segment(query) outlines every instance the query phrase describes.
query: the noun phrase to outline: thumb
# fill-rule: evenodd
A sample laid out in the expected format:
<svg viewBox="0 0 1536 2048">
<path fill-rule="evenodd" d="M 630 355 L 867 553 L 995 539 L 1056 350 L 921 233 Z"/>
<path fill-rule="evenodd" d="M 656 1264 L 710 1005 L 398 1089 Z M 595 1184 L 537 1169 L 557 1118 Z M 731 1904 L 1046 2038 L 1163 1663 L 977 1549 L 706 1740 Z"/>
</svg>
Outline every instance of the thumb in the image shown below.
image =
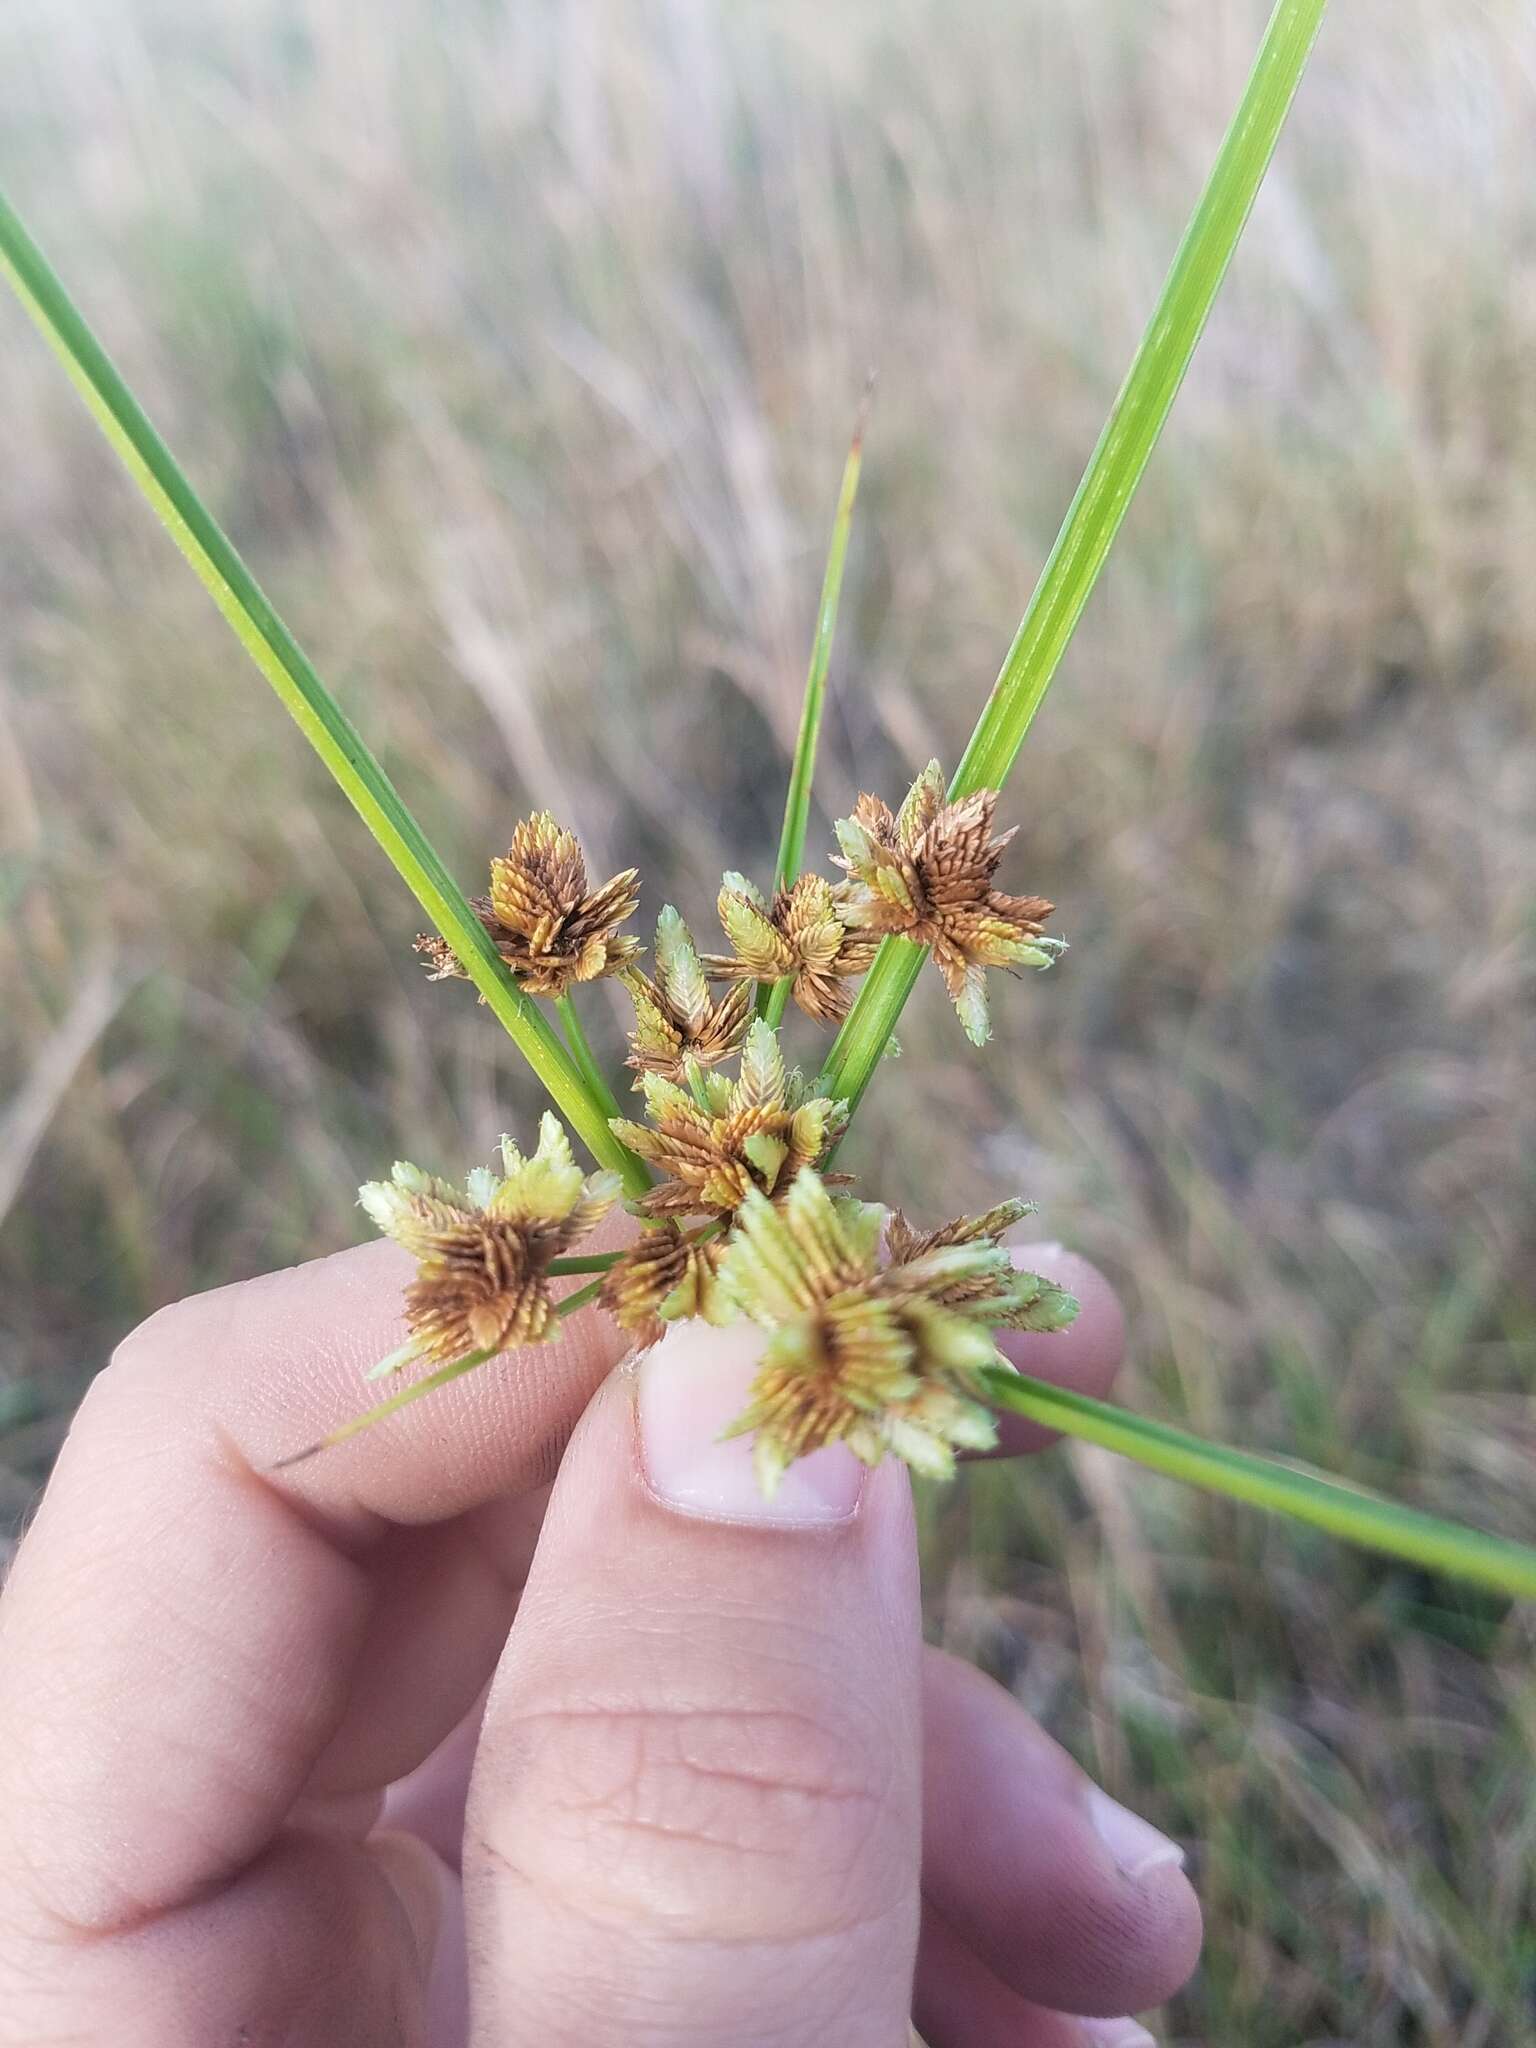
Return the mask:
<svg viewBox="0 0 1536 2048">
<path fill-rule="evenodd" d="M 794 1466 L 771 1504 L 756 1489 L 748 1443 L 716 1439 L 745 1404 L 762 1334 L 683 1325 L 600 1390 L 564 1460 L 515 1629 L 489 1700 L 470 1800 L 465 1866 L 477 2042 L 504 2044 L 760 2044 L 884 2048 L 906 2040 L 918 1915 L 919 1801 L 918 1601 L 910 1501 L 904 1472 L 893 1464 L 869 1474 L 839 1446 Z"/>
</svg>

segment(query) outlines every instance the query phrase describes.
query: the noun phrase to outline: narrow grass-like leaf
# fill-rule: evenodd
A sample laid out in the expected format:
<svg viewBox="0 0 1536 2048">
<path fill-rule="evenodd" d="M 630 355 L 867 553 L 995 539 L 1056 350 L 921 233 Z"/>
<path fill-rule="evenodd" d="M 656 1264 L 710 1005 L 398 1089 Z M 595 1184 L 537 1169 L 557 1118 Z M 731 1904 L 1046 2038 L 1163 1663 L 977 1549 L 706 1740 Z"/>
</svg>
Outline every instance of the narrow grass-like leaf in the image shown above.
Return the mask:
<svg viewBox="0 0 1536 2048">
<path fill-rule="evenodd" d="M 774 891 L 790 888 L 801 872 L 818 744 L 825 705 L 826 687 L 854 506 L 860 477 L 864 436 L 873 381 L 872 375 L 866 388 L 844 470 L 832 528 L 804 694 L 801 719 L 792 764 L 774 876 Z M 793 985 L 790 977 L 759 990 L 758 1010 L 775 1028 L 782 1019 Z"/>
<path fill-rule="evenodd" d="M 999 1366 L 982 1372 L 986 1397 L 996 1406 L 1130 1458 L 1151 1469 L 1242 1502 L 1283 1514 L 1362 1546 L 1516 1597 L 1536 1598 L 1536 1549 L 1415 1511 L 1317 1472 L 1206 1442 L 1169 1426 Z"/>
<path fill-rule="evenodd" d="M 204 505 L 9 203 L 0 194 L 0 267 L 60 360 L 102 431 L 245 648 L 442 935 L 446 939 L 566 1119 L 600 1163 L 619 1171 L 630 1194 L 642 1193 L 651 1180 L 644 1166 L 608 1129 L 606 1107 L 589 1089 L 545 1016 L 518 988 L 438 854 L 259 586 L 236 550 Z"/>
<path fill-rule="evenodd" d="M 1098 576 L 1175 398 L 1275 147 L 1323 15 L 1327 0 L 1278 0 L 1243 95 L 1132 362 L 951 787 L 952 797 L 1003 786 Z M 908 940 L 886 939 L 829 1054 L 820 1083 L 825 1092 L 856 1105 L 874 1072 L 926 956 Z"/>
<path fill-rule="evenodd" d="M 800 874 L 809 815 L 811 789 L 852 518 L 860 476 L 872 378 L 863 399 L 845 465 L 833 523 L 805 689 L 801 719 L 789 784 L 774 877 L 775 889 L 789 887 Z"/>
<path fill-rule="evenodd" d="M 472 1353 L 436 1370 L 334 1429 L 327 1436 L 275 1461 L 270 1469 L 276 1471 L 288 1469 L 336 1446 L 487 1362 L 494 1354 L 482 1351 Z"/>
</svg>

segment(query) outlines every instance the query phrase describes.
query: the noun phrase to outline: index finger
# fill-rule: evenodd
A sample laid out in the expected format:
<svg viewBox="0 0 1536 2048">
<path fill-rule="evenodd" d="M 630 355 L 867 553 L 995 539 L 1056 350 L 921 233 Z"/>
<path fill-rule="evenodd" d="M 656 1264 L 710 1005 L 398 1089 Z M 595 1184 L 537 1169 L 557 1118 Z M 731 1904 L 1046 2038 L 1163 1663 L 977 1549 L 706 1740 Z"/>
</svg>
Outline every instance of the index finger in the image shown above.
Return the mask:
<svg viewBox="0 0 1536 2048">
<path fill-rule="evenodd" d="M 264 1468 L 365 1405 L 362 1370 L 400 1342 L 405 1255 L 382 1243 L 191 1299 L 154 1317 L 126 1342 L 86 1398 L 0 1606 L 0 1853 L 42 1921 L 94 1933 L 136 1924 L 218 1884 L 248 1863 L 286 1816 L 341 1721 L 380 1592 L 369 1561 L 396 1525 L 439 1523 L 548 1479 L 576 1417 L 627 1341 L 598 1311 L 574 1315 L 550 1344 L 496 1361 L 371 1431 L 273 1481 Z M 470 1545 L 463 1546 L 475 1599 L 495 1597 L 494 1572 Z M 434 1559 L 449 1641 L 455 1593 L 449 1558 Z M 440 1684 L 430 1653 L 417 1659 L 423 1683 Z"/>
</svg>

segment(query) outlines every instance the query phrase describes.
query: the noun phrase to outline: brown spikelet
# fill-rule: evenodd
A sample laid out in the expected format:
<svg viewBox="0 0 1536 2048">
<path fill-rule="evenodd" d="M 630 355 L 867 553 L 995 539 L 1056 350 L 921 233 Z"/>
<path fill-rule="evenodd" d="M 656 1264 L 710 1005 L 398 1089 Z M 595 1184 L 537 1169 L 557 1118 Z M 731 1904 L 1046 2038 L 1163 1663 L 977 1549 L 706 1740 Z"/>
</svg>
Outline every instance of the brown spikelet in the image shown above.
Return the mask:
<svg viewBox="0 0 1536 2048">
<path fill-rule="evenodd" d="M 1047 898 L 1009 896 L 993 888 L 993 877 L 1016 831 L 992 834 L 998 792 L 983 789 L 953 804 L 945 802 L 942 772 L 934 761 L 920 777 L 897 815 L 878 798 L 862 794 L 852 814 L 836 826 L 848 880 L 839 893 L 840 914 L 853 926 L 873 935 L 899 934 L 929 948 L 968 1035 L 979 1045 L 990 1035 L 984 970 L 1048 966 L 1061 950 L 1061 942 L 1043 936 L 1043 922 L 1055 907 Z"/>
<path fill-rule="evenodd" d="M 1032 1202 L 1010 1199 L 978 1215 L 958 1217 L 927 1233 L 915 1231 L 899 1209 L 888 1218 L 884 1243 L 891 1271 L 933 1262 L 933 1256 L 954 1248 L 982 1246 L 999 1255 L 992 1269 L 959 1267 L 936 1285 L 932 1298 L 942 1306 L 974 1313 L 982 1303 L 993 1327 L 1047 1332 L 1062 1327 L 1076 1315 L 1076 1301 L 1053 1284 L 1013 1266 L 1000 1241 L 1003 1234 L 1035 1210 Z M 1010 1274 L 1006 1286 L 998 1286 L 1005 1262 Z"/>
<path fill-rule="evenodd" d="M 636 1009 L 627 1064 L 637 1072 L 637 1089 L 648 1072 L 683 1085 L 690 1063 L 705 1070 L 737 1052 L 753 1012 L 752 989 L 743 983 L 716 999 L 711 994 L 692 938 L 678 912 L 670 904 L 662 910 L 657 924 L 654 975 L 648 976 L 632 968 L 623 977 Z"/>
<path fill-rule="evenodd" d="M 471 906 L 505 962 L 529 994 L 558 1000 L 574 985 L 624 970 L 641 951 L 639 939 L 618 934 L 638 905 L 637 870 L 627 869 L 590 893 L 585 862 L 577 839 L 544 811 L 517 824 L 508 853 L 491 861 L 491 894 L 471 899 Z M 431 979 L 463 977 L 465 971 L 445 939 L 428 933 L 417 938 L 414 947 L 428 960 Z"/>
<path fill-rule="evenodd" d="M 787 1072 L 776 1035 L 763 1020 L 754 1020 L 746 1034 L 737 1081 L 695 1069 L 686 1088 L 651 1072 L 641 1076 L 647 1111 L 646 1124 L 619 1118 L 610 1126 L 625 1144 L 661 1169 L 666 1178 L 639 1201 L 640 1210 L 651 1217 L 730 1216 L 750 1190 L 782 1193 L 802 1166 L 818 1162 L 837 1138 L 846 1120 L 845 1106 L 826 1097 L 810 1097 L 799 1075 Z"/>
<path fill-rule="evenodd" d="M 836 1025 L 846 1016 L 852 997 L 849 981 L 867 971 L 878 945 L 878 934 L 854 928 L 839 910 L 837 892 L 822 875 L 803 874 L 789 890 L 778 890 L 770 904 L 741 874 L 727 873 L 718 900 L 719 917 L 734 951 L 729 955 L 706 955 L 702 964 L 710 977 L 756 983 L 792 979 L 792 995 L 799 1008 L 818 1022 Z"/>
<path fill-rule="evenodd" d="M 491 1353 L 540 1341 L 548 1335 L 556 1314 L 549 1283 L 549 1264 L 582 1238 L 610 1211 L 620 1192 L 619 1176 L 608 1171 L 583 1176 L 557 1118 L 545 1113 L 537 1150 L 525 1158 L 508 1138 L 503 1140 L 503 1176 L 479 1169 L 462 1190 L 405 1162 L 396 1162 L 390 1181 L 368 1183 L 359 1191 L 362 1204 L 379 1229 L 407 1249 L 420 1263 L 404 1299 L 411 1341 L 387 1363 L 392 1371 L 418 1357 L 446 1365 L 479 1351 Z"/>
<path fill-rule="evenodd" d="M 721 1281 L 745 1315 L 770 1331 L 748 1407 L 727 1434 L 755 1431 L 754 1457 L 762 1486 L 771 1494 L 791 1461 L 839 1441 L 870 1465 L 892 1451 L 923 1473 L 942 1477 L 952 1470 L 956 1448 L 987 1448 L 996 1438 L 992 1418 L 978 1397 L 977 1373 L 996 1360 L 992 1330 L 1009 1317 L 1017 1300 L 1047 1301 L 1057 1320 L 1030 1327 L 1062 1327 L 1077 1305 L 1046 1282 L 1014 1273 L 1007 1254 L 986 1233 L 968 1234 L 985 1219 L 959 1219 L 960 1238 L 882 1268 L 879 1257 L 881 1215 L 879 1209 L 830 1196 L 823 1178 L 805 1169 L 778 1206 L 752 1191 L 742 1204 L 721 1264 Z M 904 1246 L 917 1241 L 905 1224 L 899 1234 Z"/>
<path fill-rule="evenodd" d="M 603 1307 L 643 1345 L 656 1341 L 666 1322 L 697 1315 L 714 1324 L 731 1320 L 735 1309 L 718 1284 L 718 1266 L 723 1247 L 722 1240 L 686 1237 L 676 1223 L 669 1222 L 645 1231 L 605 1274 L 600 1298 Z"/>
</svg>

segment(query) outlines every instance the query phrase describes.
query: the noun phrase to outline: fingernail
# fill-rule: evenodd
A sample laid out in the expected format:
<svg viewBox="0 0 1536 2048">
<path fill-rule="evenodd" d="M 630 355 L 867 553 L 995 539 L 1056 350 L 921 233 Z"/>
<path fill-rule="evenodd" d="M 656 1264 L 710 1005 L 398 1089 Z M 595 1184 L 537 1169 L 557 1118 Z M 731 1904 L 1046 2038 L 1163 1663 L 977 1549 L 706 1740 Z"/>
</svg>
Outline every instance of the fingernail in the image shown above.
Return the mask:
<svg viewBox="0 0 1536 2048">
<path fill-rule="evenodd" d="M 1136 2020 L 1127 2017 L 1123 2018 L 1080 2020 L 1078 2024 L 1082 2039 L 1093 2048 L 1156 2048 L 1155 2037 Z"/>
<path fill-rule="evenodd" d="M 829 1446 L 794 1463 L 784 1475 L 772 1500 L 765 1498 L 754 1470 L 751 1436 L 720 1441 L 721 1432 L 743 1412 L 766 1338 L 764 1332 L 744 1323 L 717 1330 L 697 1320 L 674 1325 L 640 1360 L 637 1397 L 640 1446 L 646 1481 L 656 1498 L 674 1511 L 705 1518 L 786 1528 L 824 1527 L 849 1520 L 858 1504 L 866 1468 L 842 1445 Z"/>
<path fill-rule="evenodd" d="M 1087 1809 L 1091 1824 L 1121 1872 L 1130 1879 L 1138 1879 L 1154 1869 L 1166 1865 L 1183 1866 L 1185 1859 L 1183 1850 L 1144 1819 L 1113 1800 L 1096 1785 L 1087 1794 Z"/>
</svg>

